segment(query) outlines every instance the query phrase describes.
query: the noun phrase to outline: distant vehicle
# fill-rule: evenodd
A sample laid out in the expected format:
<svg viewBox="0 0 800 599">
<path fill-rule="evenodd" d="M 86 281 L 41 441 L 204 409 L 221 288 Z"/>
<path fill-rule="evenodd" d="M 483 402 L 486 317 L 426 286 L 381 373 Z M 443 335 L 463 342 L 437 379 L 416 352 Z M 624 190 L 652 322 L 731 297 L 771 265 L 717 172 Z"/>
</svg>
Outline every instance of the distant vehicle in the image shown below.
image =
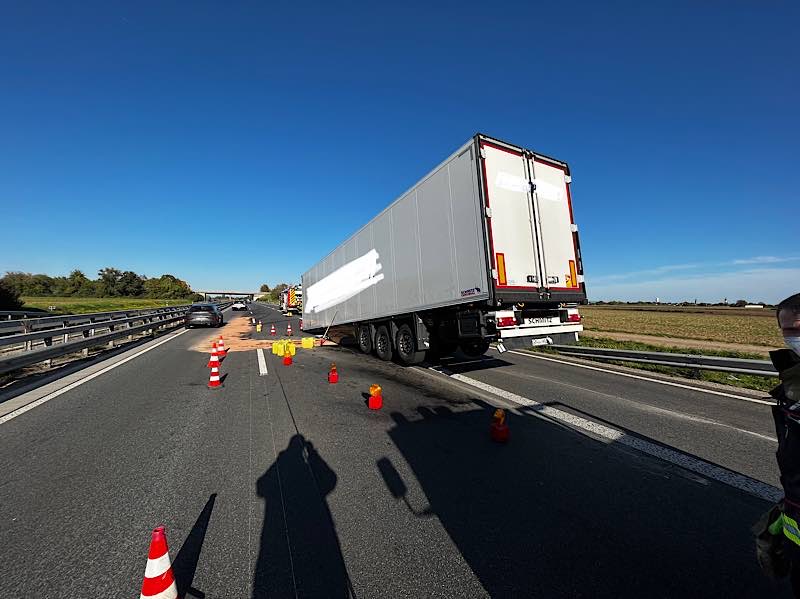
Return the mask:
<svg viewBox="0 0 800 599">
<path fill-rule="evenodd" d="M 231 307 L 232 310 L 236 311 L 240 311 L 247 310 L 247 306 L 246 305 L 243 301 L 236 301 Z"/>
<path fill-rule="evenodd" d="M 223 315 L 218 306 L 212 303 L 201 303 L 190 306 L 185 317 L 185 326 L 187 329 L 195 326 L 218 327 L 224 323 Z"/>
<path fill-rule="evenodd" d="M 459 349 L 468 356 L 480 356 L 496 341 L 501 352 L 510 347 L 576 343 L 583 328 L 577 305 L 587 303 L 578 230 L 573 218 L 570 169 L 567 163 L 478 133 L 426 176 L 304 274 L 301 280 L 305 291 L 303 314 L 304 331 L 320 333 L 330 326 L 345 325 L 364 353 L 373 352 L 384 361 L 396 357 L 404 364 L 418 363 L 428 353 L 437 358 Z"/>
<path fill-rule="evenodd" d="M 303 290 L 302 285 L 295 285 L 288 288 L 281 292 L 280 299 L 280 307 L 285 316 L 290 316 L 293 314 L 301 314 L 303 306 Z"/>
</svg>

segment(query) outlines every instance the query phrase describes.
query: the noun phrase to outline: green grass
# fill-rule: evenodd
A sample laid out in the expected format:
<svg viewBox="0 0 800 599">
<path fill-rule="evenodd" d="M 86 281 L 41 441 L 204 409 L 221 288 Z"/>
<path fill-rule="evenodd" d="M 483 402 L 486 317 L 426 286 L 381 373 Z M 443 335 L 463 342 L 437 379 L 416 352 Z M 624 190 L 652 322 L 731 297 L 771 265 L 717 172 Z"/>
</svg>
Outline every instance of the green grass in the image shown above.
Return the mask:
<svg viewBox="0 0 800 599">
<path fill-rule="evenodd" d="M 773 376 L 744 375 L 716 371 L 698 370 L 632 362 L 603 360 L 604 363 L 608 363 L 695 380 L 706 381 L 732 386 L 768 392 L 778 384 L 778 378 Z M 601 338 L 581 338 L 577 346 L 640 351 L 669 352 L 676 353 L 750 359 L 763 359 L 763 356 L 745 352 L 718 350 L 701 350 L 692 348 L 674 347 L 667 348 L 633 341 L 623 341 Z M 555 349 L 544 346 L 530 350 L 551 353 L 557 353 Z"/>
<path fill-rule="evenodd" d="M 180 305 L 193 303 L 191 299 L 168 299 L 142 298 L 126 298 L 122 297 L 108 298 L 80 297 L 22 297 L 24 304 L 23 309 L 36 308 L 47 310 L 49 314 L 73 314 L 149 308 Z M 55 306 L 55 310 L 49 310 L 49 306 Z"/>
</svg>

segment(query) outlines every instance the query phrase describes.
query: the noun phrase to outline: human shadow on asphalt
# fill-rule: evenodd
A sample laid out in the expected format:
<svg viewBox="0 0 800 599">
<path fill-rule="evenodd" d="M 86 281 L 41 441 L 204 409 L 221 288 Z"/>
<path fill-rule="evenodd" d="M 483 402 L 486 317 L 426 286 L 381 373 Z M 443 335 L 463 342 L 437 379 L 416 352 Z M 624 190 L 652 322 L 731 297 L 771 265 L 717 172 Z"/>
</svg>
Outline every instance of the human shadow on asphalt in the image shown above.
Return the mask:
<svg viewBox="0 0 800 599">
<path fill-rule="evenodd" d="M 295 434 L 277 459 L 257 481 L 257 495 L 263 498 L 265 512 L 253 582 L 253 599 L 269 597 L 349 597 L 354 596 L 342 554 L 338 537 L 326 498 L 336 487 L 337 477 L 312 444 L 301 435 Z"/>
<path fill-rule="evenodd" d="M 403 501 L 416 517 L 436 517 L 490 597 L 591 597 L 595 598 L 722 597 L 789 597 L 788 588 L 764 578 L 756 564 L 750 526 L 769 505 L 765 502 L 716 482 L 702 482 L 672 473 L 656 461 L 530 415 L 507 414 L 511 440 L 506 444 L 494 444 L 488 435 L 494 407 L 476 400 L 475 409 L 454 411 L 446 407 L 419 407 L 414 418 L 392 412 L 393 425 L 387 431 L 417 479 L 404 482 L 387 457 L 375 463 L 386 483 L 388 500 Z M 430 506 L 411 506 L 406 498 L 407 486 L 418 483 Z"/>
<path fill-rule="evenodd" d="M 206 533 L 217 495 L 215 492 L 209 498 L 174 560 L 172 566 L 179 597 L 189 596 L 201 599 L 205 596 L 203 592 L 193 588 L 192 585 Z"/>
</svg>

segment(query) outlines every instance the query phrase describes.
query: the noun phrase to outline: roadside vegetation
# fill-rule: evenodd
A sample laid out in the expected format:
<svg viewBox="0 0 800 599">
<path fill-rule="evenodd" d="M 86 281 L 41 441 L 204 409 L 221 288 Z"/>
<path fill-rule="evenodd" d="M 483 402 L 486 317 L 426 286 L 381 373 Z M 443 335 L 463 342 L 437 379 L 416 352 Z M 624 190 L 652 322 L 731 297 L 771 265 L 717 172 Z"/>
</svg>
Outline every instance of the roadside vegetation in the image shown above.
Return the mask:
<svg viewBox="0 0 800 599">
<path fill-rule="evenodd" d="M 779 382 L 777 377 L 769 376 L 747 375 L 727 373 L 723 372 L 671 367 L 652 364 L 645 364 L 634 362 L 601 360 L 603 363 L 620 365 L 647 371 L 661 373 L 697 381 L 704 381 L 767 392 L 776 386 Z M 621 341 L 604 338 L 581 338 L 577 346 L 593 347 L 639 351 L 650 351 L 749 359 L 763 359 L 763 356 L 745 352 L 689 348 L 677 346 L 669 347 L 658 346 L 632 341 Z M 545 346 L 529 350 L 547 353 L 558 353 L 555 349 Z"/>
<path fill-rule="evenodd" d="M 268 284 L 261 284 L 260 291 L 265 294 L 256 300 L 267 303 L 279 303 L 281 292 L 288 288 L 290 286 L 285 283 L 280 283 L 271 288 Z"/>
<path fill-rule="evenodd" d="M 146 298 L 128 298 L 124 297 L 104 298 L 58 297 L 49 296 L 41 297 L 31 297 L 23 296 L 24 309 L 37 309 L 50 314 L 78 314 L 124 310 L 140 309 L 190 304 L 195 301 L 195 297 L 168 299 Z"/>
<path fill-rule="evenodd" d="M 202 295 L 193 293 L 188 283 L 168 273 L 156 278 L 149 278 L 130 271 L 123 271 L 110 267 L 99 270 L 96 279 L 91 279 L 79 270 L 73 270 L 69 276 L 54 276 L 17 272 L 7 272 L 0 280 L 0 310 L 15 310 L 35 308 L 46 310 L 55 305 L 54 313 L 102 311 L 160 306 L 168 302 L 172 305 L 202 300 Z"/>
</svg>

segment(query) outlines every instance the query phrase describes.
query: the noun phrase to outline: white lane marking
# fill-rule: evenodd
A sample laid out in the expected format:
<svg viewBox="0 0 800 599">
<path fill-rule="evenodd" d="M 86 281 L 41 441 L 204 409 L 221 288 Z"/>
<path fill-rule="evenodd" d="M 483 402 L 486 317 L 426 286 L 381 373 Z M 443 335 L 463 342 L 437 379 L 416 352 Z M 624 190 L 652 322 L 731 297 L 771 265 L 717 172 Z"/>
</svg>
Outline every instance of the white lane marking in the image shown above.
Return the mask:
<svg viewBox="0 0 800 599">
<path fill-rule="evenodd" d="M 134 354 L 64 387 L 53 392 L 1 417 L 0 418 L 0 425 L 57 397 L 62 394 L 67 392 L 138 357 L 165 343 L 166 343 L 187 332 L 188 330 L 184 329 Z"/>
<path fill-rule="evenodd" d="M 766 500 L 776 502 L 783 496 L 782 490 L 773 486 L 732 471 L 725 469 L 679 451 L 627 434 L 622 431 L 552 407 L 460 374 L 448 374 L 443 372 L 444 375 L 502 398 L 521 406 L 528 408 L 533 412 L 623 445 L 725 484 L 752 494 Z"/>
<path fill-rule="evenodd" d="M 514 354 L 536 359 L 544 360 L 591 370 L 603 372 L 630 378 L 686 389 L 703 393 L 711 394 L 764 405 L 775 405 L 775 402 L 757 399 L 708 389 L 700 388 L 688 385 L 621 372 L 588 365 L 571 362 L 514 350 L 508 352 Z"/>
<path fill-rule="evenodd" d="M 268 374 L 268 372 L 265 358 L 262 347 L 256 350 L 257 354 L 259 370 L 259 375 L 264 376 Z"/>
<path fill-rule="evenodd" d="M 523 372 L 516 372 L 510 371 L 508 376 L 516 376 L 528 379 L 546 381 L 550 383 L 570 388 L 588 392 L 598 396 L 610 398 L 610 399 L 624 402 L 634 409 L 646 412 L 653 412 L 662 414 L 666 414 L 672 417 L 691 421 L 730 429 L 772 442 L 777 443 L 777 439 L 771 436 L 756 432 L 744 429 L 718 421 L 671 410 L 664 408 L 643 403 L 620 396 L 606 393 L 591 388 L 560 381 L 556 379 L 537 376 Z"/>
</svg>

